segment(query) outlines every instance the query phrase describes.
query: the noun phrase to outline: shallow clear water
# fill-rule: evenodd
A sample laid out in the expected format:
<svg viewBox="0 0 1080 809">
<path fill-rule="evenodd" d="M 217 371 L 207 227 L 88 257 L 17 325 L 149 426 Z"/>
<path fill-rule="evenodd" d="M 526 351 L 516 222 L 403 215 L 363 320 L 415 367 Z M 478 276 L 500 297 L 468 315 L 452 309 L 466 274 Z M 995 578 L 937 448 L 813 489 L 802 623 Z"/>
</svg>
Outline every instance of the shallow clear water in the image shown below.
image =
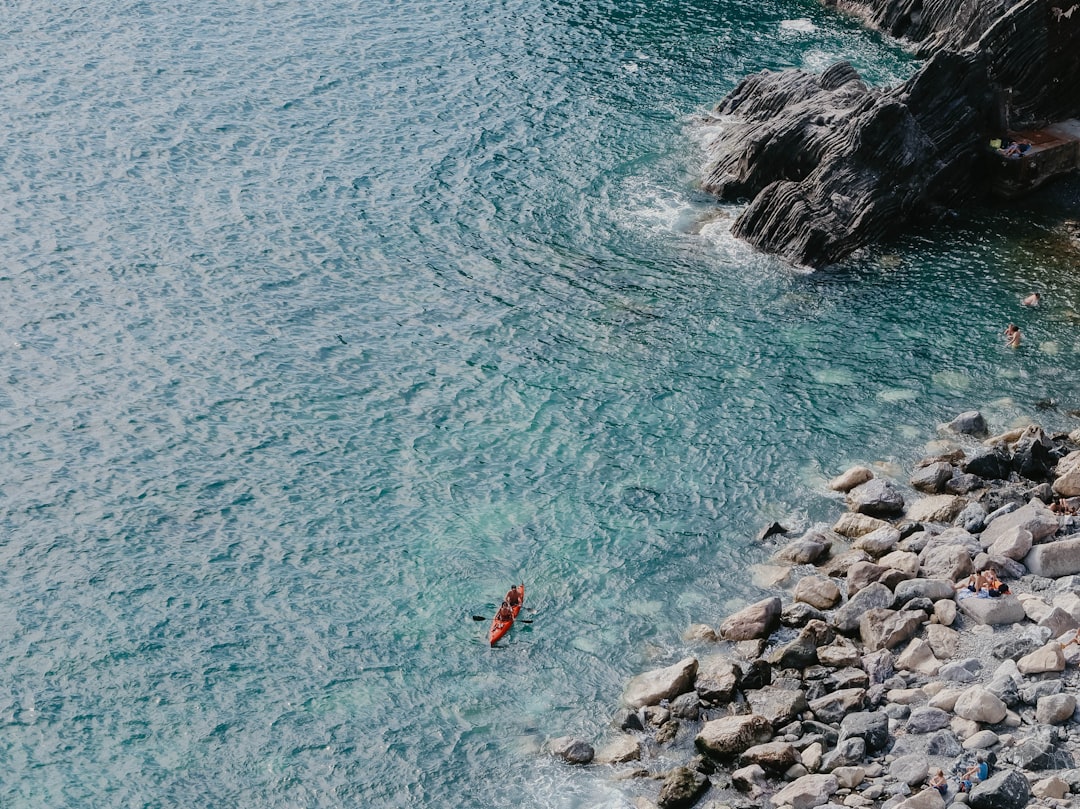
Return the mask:
<svg viewBox="0 0 1080 809">
<path fill-rule="evenodd" d="M 1031 417 L 1056 430 L 1077 426 L 1077 257 L 1053 225 L 1078 205 L 1069 185 L 1015 213 L 988 210 L 810 277 L 751 251 L 726 233 L 736 211 L 695 192 L 704 113 L 747 72 L 796 66 L 817 70 L 846 57 L 873 83 L 897 82 L 916 68 L 903 51 L 811 2 L 439 2 L 196 2 L 174 9 L 139 2 L 13 3 L 0 10 L 0 229 L 1 467 L 0 568 L 0 804 L 6 806 L 503 807 L 508 793 L 523 807 L 624 807 L 643 784 L 613 783 L 601 769 L 567 769 L 538 752 L 545 739 L 570 733 L 601 743 L 627 678 L 697 650 L 680 640 L 689 622 L 715 623 L 759 590 L 750 569 L 769 555 L 752 537 L 773 518 L 801 529 L 840 510 L 822 483 L 852 462 L 910 464 L 939 423 L 977 406 L 1000 428 Z M 527 617 L 497 649 L 485 646 L 483 616 L 516 580 L 527 582 Z M 1012 319 L 1026 331 L 1022 349 L 1006 351 L 998 333 Z M 1037 288 L 1045 306 L 1024 312 L 1016 302 Z"/>
</svg>

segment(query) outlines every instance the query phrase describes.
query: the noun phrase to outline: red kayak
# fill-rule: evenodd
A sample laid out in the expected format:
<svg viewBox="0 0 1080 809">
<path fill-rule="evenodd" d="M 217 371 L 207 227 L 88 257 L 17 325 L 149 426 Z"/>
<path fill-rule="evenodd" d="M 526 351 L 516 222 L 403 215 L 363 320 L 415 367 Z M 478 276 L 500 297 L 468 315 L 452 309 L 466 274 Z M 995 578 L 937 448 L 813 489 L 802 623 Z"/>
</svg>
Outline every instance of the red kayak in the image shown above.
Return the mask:
<svg viewBox="0 0 1080 809">
<path fill-rule="evenodd" d="M 525 597 L 525 590 L 523 583 L 509 590 L 502 604 L 507 608 L 501 607 L 492 622 L 488 636 L 489 642 L 492 646 L 509 631 L 520 611 Z"/>
</svg>

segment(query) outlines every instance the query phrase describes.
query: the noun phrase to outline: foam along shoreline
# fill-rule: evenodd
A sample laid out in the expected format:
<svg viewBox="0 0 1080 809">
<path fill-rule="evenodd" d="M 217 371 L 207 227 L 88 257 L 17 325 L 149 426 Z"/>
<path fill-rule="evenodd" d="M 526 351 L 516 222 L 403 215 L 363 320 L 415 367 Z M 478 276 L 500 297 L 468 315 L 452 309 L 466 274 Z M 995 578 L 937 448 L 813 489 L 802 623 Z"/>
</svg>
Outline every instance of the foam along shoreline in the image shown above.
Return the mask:
<svg viewBox="0 0 1080 809">
<path fill-rule="evenodd" d="M 1080 433 L 1047 435 L 1038 425 L 987 438 L 985 419 L 974 410 L 941 427 L 950 438 L 931 442 L 932 455 L 917 464 L 906 486 L 855 466 L 830 482 L 830 488 L 844 496 L 847 508 L 832 526 L 815 526 L 791 542 L 773 525 L 758 538 L 777 547 L 771 561 L 790 570 L 790 586 L 727 617 L 718 627 L 696 623 L 684 638 L 692 652 L 671 665 L 631 678 L 609 734 L 595 742 L 566 735 L 548 742 L 549 752 L 572 764 L 608 767 L 640 809 L 690 807 L 879 807 L 883 809 L 932 809 L 962 803 L 981 809 L 1072 807 L 1080 794 L 1080 713 L 1075 695 L 1080 679 L 1080 644 L 1068 644 L 1080 627 L 1080 517 L 1066 513 L 1080 505 Z M 999 598 L 980 597 L 962 587 L 972 572 L 993 569 L 1012 592 Z M 983 757 L 991 762 L 989 776 L 960 792 L 961 777 Z M 944 793 L 929 784 L 938 769 L 946 775 Z"/>
</svg>

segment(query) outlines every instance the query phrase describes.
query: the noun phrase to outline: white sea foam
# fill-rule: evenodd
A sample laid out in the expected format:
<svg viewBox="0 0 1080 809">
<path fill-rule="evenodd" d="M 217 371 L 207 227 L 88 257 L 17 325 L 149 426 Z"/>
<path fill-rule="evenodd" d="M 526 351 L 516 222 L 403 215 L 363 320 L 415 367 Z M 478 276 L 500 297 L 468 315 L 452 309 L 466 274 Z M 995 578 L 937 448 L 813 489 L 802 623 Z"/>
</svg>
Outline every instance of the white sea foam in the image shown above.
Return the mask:
<svg viewBox="0 0 1080 809">
<path fill-rule="evenodd" d="M 785 32 L 806 33 L 812 33 L 817 31 L 817 27 L 809 19 L 803 18 L 783 20 L 780 23 L 780 29 Z"/>
</svg>

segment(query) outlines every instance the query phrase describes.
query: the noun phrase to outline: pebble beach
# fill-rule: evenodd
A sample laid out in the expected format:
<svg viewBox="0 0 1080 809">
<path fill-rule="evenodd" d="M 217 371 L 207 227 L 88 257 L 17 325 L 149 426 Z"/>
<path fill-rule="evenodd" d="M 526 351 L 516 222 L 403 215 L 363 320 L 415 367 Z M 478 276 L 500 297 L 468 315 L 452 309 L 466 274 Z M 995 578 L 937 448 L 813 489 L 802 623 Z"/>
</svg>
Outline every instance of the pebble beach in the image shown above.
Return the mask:
<svg viewBox="0 0 1080 809">
<path fill-rule="evenodd" d="M 775 594 L 730 614 L 718 627 L 694 623 L 683 638 L 690 653 L 673 664 L 637 675 L 627 683 L 608 736 L 594 741 L 566 736 L 551 739 L 548 751 L 572 765 L 610 768 L 612 778 L 624 782 L 638 809 L 702 806 L 708 809 L 846 807 L 929 809 L 966 804 L 979 809 L 1057 809 L 1073 805 L 1080 792 L 1080 716 L 1075 695 L 1079 676 L 1080 591 L 1080 432 L 1047 434 L 1038 424 L 992 435 L 982 414 L 972 410 L 943 425 L 905 480 L 889 478 L 862 464 L 843 471 L 827 485 L 846 506 L 832 525 L 815 525 L 796 538 L 779 522 L 764 528 L 757 540 L 771 552 L 766 568 L 775 583 Z M 1006 585 L 1000 596 L 966 587 L 974 574 L 991 571 Z"/>
</svg>

